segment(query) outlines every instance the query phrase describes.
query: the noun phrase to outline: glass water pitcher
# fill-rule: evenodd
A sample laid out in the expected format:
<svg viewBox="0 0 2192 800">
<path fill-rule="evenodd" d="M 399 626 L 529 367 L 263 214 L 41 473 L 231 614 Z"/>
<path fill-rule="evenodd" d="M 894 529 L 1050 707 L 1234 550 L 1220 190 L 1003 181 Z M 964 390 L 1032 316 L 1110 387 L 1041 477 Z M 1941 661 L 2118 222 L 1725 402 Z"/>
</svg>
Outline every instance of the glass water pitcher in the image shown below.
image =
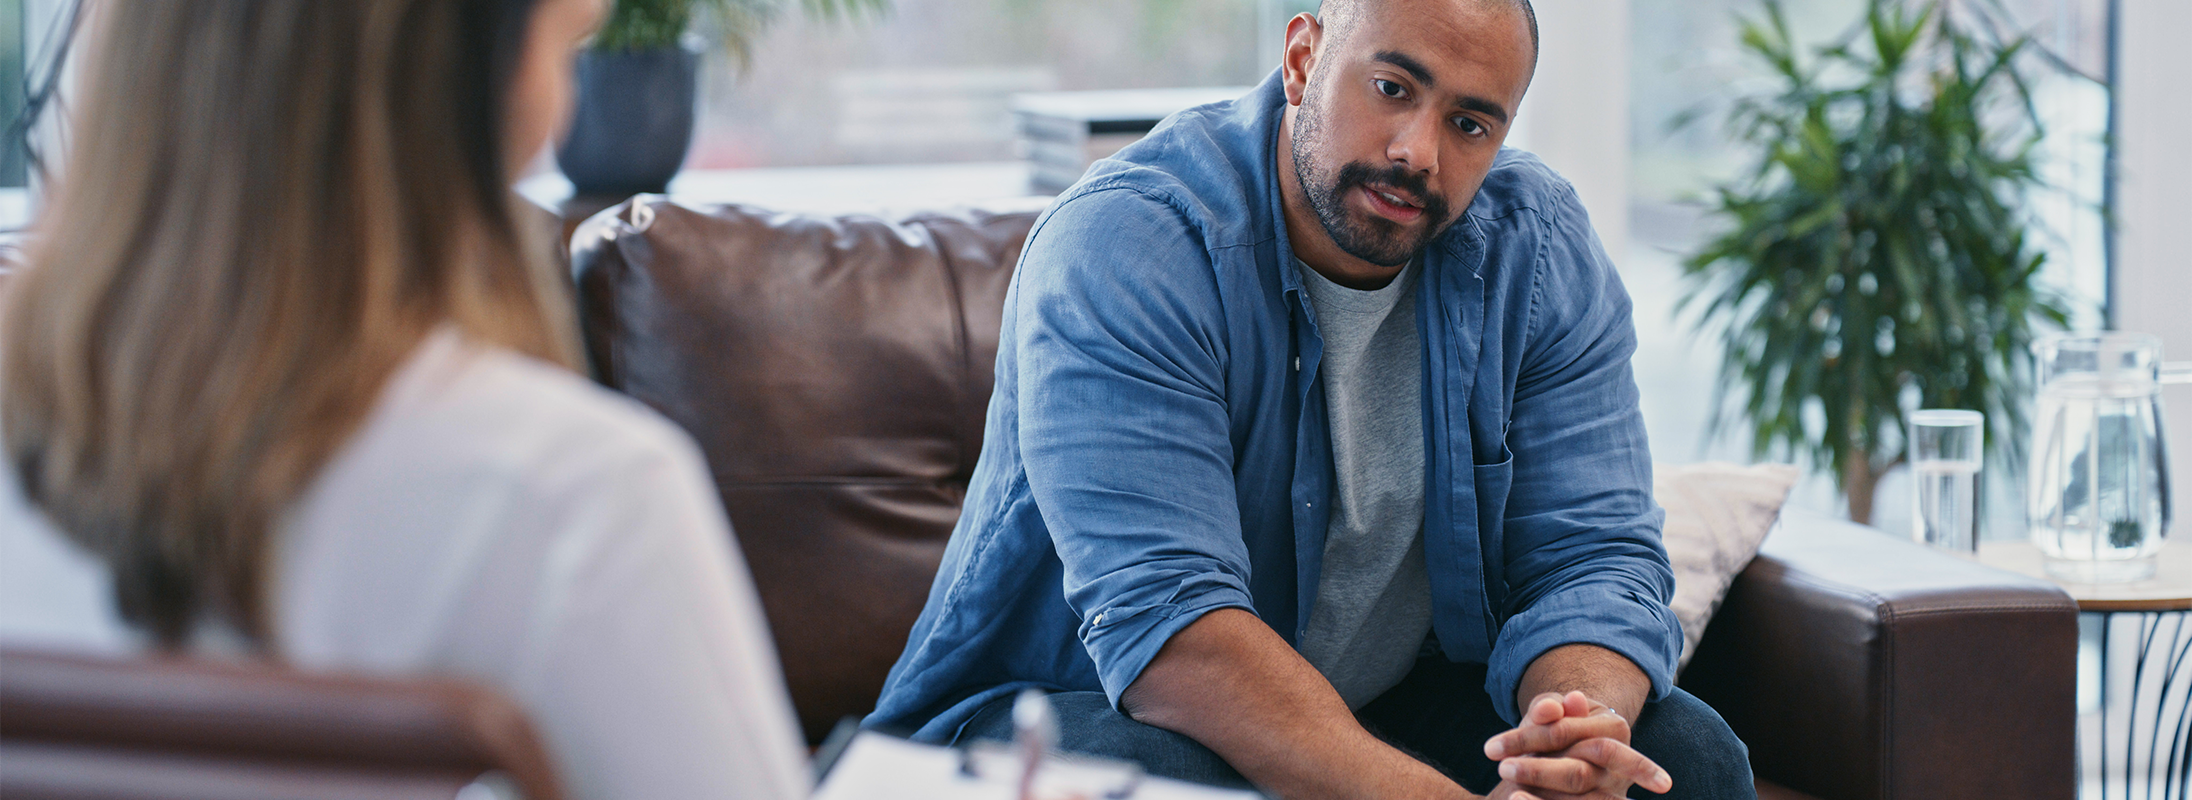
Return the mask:
<svg viewBox="0 0 2192 800">
<path fill-rule="evenodd" d="M 2145 334 L 2110 332 L 2057 335 L 2034 344 L 2040 388 L 2028 469 L 2027 520 L 2033 541 L 2044 553 L 2049 574 L 2063 580 L 2092 583 L 2142 580 L 2151 577 L 2172 515 L 2171 488 L 2161 393 L 2162 383 L 2192 382 L 2192 363 L 2162 364 L 2159 339 Z"/>
</svg>

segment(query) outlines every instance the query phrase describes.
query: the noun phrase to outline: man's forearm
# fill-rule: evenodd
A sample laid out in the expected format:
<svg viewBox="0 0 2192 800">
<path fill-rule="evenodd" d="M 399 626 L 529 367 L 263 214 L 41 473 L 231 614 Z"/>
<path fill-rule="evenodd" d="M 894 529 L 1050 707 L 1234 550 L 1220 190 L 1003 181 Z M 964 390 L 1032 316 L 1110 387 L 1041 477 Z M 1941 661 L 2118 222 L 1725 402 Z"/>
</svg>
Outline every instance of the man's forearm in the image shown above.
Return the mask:
<svg viewBox="0 0 2192 800">
<path fill-rule="evenodd" d="M 1472 796 L 1426 765 L 1377 739 L 1363 729 L 1332 686 L 1259 618 L 1240 609 L 1221 609 L 1202 617 L 1173 637 L 1122 696 L 1122 707 L 1136 720 L 1180 733 L 1206 745 L 1260 787 L 1283 798 L 1369 797 L 1464 798 Z"/>
<path fill-rule="evenodd" d="M 1633 662 L 1615 651 L 1589 644 L 1571 644 L 1555 648 L 1539 656 L 1525 672 L 1516 692 L 1518 708 L 1527 708 L 1534 698 L 1544 694 L 1564 694 L 1570 691 L 1579 691 L 1617 711 L 1627 720 L 1635 721 L 1651 691 L 1650 680 Z"/>
</svg>

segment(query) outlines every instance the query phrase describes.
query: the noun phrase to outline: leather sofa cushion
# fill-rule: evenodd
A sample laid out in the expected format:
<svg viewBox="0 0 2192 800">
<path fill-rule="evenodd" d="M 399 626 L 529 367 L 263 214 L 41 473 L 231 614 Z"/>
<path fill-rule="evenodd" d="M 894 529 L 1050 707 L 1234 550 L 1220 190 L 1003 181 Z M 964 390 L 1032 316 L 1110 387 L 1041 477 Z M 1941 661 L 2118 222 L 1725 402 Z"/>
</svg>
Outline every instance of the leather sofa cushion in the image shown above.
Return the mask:
<svg viewBox="0 0 2192 800">
<path fill-rule="evenodd" d="M 589 357 L 600 381 L 654 407 L 694 435 L 705 454 L 769 615 L 792 696 L 810 739 L 818 741 L 840 718 L 867 713 L 924 602 L 981 447 L 1004 294 L 1040 201 L 900 216 L 790 214 L 737 205 L 692 209 L 644 195 L 592 218 L 573 236 L 572 257 Z"/>
</svg>

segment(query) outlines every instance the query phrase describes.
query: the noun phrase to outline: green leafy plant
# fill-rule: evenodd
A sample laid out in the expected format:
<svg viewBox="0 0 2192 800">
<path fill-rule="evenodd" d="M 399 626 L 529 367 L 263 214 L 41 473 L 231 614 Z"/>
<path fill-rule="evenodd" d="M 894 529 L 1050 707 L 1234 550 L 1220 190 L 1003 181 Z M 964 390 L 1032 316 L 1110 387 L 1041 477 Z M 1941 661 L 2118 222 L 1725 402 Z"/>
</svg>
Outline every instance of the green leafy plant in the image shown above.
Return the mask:
<svg viewBox="0 0 2192 800">
<path fill-rule="evenodd" d="M 1688 278 L 1684 308 L 1702 302 L 1698 330 L 1719 329 L 1724 360 L 1719 385 L 1724 413 L 1736 395 L 1757 457 L 1777 450 L 1805 458 L 1836 477 L 1854 520 L 1869 522 L 1878 479 L 1905 461 L 1903 395 L 1914 389 L 1922 407 L 1979 409 L 1991 420 L 1990 452 L 2023 439 L 2022 399 L 2030 392 L 2029 344 L 2039 326 L 2063 326 L 2068 316 L 2062 300 L 2034 284 L 2045 257 L 2028 243 L 2020 197 L 2038 183 L 2030 157 L 2040 126 L 2019 62 L 2026 41 L 1985 38 L 1958 24 L 1936 4 L 1870 0 L 1863 23 L 1841 39 L 1800 54 L 1778 0 L 1763 0 L 1765 19 L 1742 24 L 1743 49 L 1771 67 L 1775 87 L 1737 101 L 1727 117 L 1732 135 L 1760 150 L 1755 168 L 1717 191 L 1716 211 L 1730 226 L 1684 263 Z M 1727 418 L 1716 412 L 1712 427 L 1721 430 Z"/>
<path fill-rule="evenodd" d="M 832 21 L 887 11 L 890 0 L 617 0 L 615 9 L 594 40 L 594 49 L 622 51 L 657 49 L 676 46 L 702 9 L 714 15 L 725 49 L 742 62 L 749 57 L 754 39 L 793 6 L 812 19 Z"/>
</svg>

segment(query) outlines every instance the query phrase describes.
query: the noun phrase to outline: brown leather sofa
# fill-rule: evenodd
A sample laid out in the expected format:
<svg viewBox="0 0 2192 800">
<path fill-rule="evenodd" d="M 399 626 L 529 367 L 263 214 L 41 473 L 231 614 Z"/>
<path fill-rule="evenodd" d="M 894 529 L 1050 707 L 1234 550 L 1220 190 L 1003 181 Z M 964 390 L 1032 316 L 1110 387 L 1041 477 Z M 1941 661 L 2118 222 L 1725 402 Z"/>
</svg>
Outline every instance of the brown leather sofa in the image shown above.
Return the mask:
<svg viewBox="0 0 2192 800">
<path fill-rule="evenodd" d="M 1037 204 L 897 215 L 812 216 L 741 206 L 690 208 L 642 195 L 580 225 L 570 248 L 588 350 L 599 380 L 664 412 L 700 440 L 760 589 L 802 722 L 815 741 L 842 718 L 867 712 L 923 603 L 980 449 L 1003 296 Z M 1853 525 L 1790 520 L 1736 582 L 1681 684 L 1718 708 L 1748 743 L 1765 796 L 1836 799 L 2069 798 L 2074 791 L 2076 607 L 2053 586 L 1948 557 Z"/>
<path fill-rule="evenodd" d="M 13 650 L 0 652 L 0 795 L 13 800 L 213 800 L 451 800 L 476 784 L 497 796 L 555 800 L 561 796 L 556 774 L 521 710 L 490 690 L 447 680 L 399 681 L 301 673 L 272 667 L 159 658 L 120 661 Z"/>
</svg>

